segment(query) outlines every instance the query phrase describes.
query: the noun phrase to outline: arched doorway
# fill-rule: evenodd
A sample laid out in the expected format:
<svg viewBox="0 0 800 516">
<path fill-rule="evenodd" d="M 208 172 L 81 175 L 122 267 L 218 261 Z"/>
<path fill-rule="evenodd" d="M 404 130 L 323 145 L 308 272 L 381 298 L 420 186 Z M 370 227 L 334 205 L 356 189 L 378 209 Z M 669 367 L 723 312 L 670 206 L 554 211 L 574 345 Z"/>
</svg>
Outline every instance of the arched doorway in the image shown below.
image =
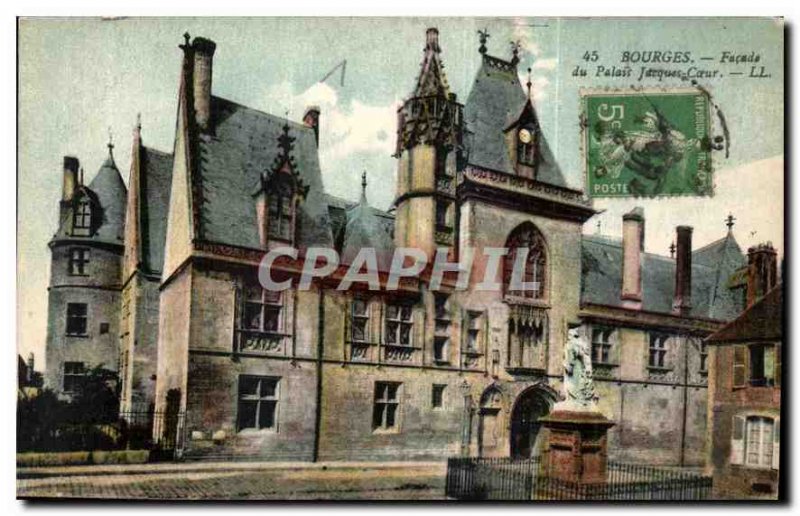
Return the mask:
<svg viewBox="0 0 800 516">
<path fill-rule="evenodd" d="M 511 424 L 511 437 L 510 441 L 511 447 L 510 453 L 512 458 L 529 458 L 538 454 L 540 450 L 539 443 L 541 425 L 538 420 L 550 412 L 550 396 L 538 387 L 533 387 L 522 392 L 519 396 L 512 411 Z"/>
</svg>

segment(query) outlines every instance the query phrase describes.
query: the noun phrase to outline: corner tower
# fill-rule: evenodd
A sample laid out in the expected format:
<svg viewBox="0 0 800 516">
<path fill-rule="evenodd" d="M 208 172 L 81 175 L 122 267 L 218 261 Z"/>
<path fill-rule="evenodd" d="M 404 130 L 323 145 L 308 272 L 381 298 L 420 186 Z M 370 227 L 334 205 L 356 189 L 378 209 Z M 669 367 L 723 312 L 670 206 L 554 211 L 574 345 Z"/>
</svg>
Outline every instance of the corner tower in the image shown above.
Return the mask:
<svg viewBox="0 0 800 516">
<path fill-rule="evenodd" d="M 430 256 L 434 254 L 437 247 L 453 248 L 455 243 L 456 214 L 455 205 L 455 180 L 457 164 L 462 148 L 463 106 L 457 102 L 455 93 L 450 92 L 440 55 L 439 34 L 437 28 L 429 28 L 426 33 L 423 63 L 413 93 L 398 111 L 397 157 L 398 161 L 395 242 L 396 247 L 411 247 L 420 248 Z"/>
</svg>

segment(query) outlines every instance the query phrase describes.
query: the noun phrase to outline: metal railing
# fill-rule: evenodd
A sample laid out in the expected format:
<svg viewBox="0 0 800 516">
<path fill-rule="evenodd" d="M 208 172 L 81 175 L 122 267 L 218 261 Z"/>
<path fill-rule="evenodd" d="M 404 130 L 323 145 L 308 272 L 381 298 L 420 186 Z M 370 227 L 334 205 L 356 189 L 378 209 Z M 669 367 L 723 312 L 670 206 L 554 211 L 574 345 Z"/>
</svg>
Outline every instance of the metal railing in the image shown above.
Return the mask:
<svg viewBox="0 0 800 516">
<path fill-rule="evenodd" d="M 500 500 L 509 501 L 564 500 L 574 501 L 589 500 L 599 501 L 632 500 L 703 500 L 711 496 L 712 478 L 686 471 L 614 462 L 608 462 L 605 482 L 587 483 L 550 477 L 543 473 L 539 457 L 530 459 L 492 458 L 448 458 L 445 494 L 451 498 L 466 500 Z"/>
</svg>

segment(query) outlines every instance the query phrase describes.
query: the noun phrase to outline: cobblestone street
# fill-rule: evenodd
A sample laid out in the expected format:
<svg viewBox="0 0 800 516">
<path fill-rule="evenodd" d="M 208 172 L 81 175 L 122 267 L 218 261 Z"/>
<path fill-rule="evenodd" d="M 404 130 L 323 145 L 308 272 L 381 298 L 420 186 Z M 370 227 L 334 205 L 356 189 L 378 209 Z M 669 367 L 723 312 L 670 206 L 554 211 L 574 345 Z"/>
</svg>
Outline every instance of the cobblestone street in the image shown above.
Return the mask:
<svg viewBox="0 0 800 516">
<path fill-rule="evenodd" d="M 237 500 L 371 500 L 435 500 L 444 498 L 445 463 L 358 463 L 302 465 L 290 464 L 239 463 L 157 464 L 106 466 L 83 466 L 18 469 L 17 496 L 21 498 L 58 498 L 196 500 L 232 499 Z"/>
</svg>

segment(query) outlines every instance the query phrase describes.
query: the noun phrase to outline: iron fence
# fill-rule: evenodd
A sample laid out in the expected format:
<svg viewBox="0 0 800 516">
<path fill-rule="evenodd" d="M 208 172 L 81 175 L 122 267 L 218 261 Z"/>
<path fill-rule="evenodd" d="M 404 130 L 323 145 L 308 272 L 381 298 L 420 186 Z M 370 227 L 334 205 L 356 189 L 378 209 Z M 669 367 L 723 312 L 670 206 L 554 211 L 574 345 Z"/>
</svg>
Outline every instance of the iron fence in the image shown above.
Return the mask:
<svg viewBox="0 0 800 516">
<path fill-rule="evenodd" d="M 539 457 L 530 459 L 492 458 L 452 458 L 447 461 L 446 496 L 463 500 L 501 500 L 508 501 L 563 500 L 575 501 L 590 500 L 600 501 L 631 500 L 703 500 L 710 496 L 713 479 L 693 472 L 614 462 L 608 462 L 605 482 L 588 483 L 551 477 L 544 474 Z"/>
<path fill-rule="evenodd" d="M 95 415 L 74 415 L 52 418 L 32 431 L 17 437 L 17 452 L 52 452 L 137 449 L 151 450 L 155 458 L 170 458 L 179 454 L 183 447 L 185 426 L 185 414 L 148 411 L 137 411 Z"/>
</svg>

